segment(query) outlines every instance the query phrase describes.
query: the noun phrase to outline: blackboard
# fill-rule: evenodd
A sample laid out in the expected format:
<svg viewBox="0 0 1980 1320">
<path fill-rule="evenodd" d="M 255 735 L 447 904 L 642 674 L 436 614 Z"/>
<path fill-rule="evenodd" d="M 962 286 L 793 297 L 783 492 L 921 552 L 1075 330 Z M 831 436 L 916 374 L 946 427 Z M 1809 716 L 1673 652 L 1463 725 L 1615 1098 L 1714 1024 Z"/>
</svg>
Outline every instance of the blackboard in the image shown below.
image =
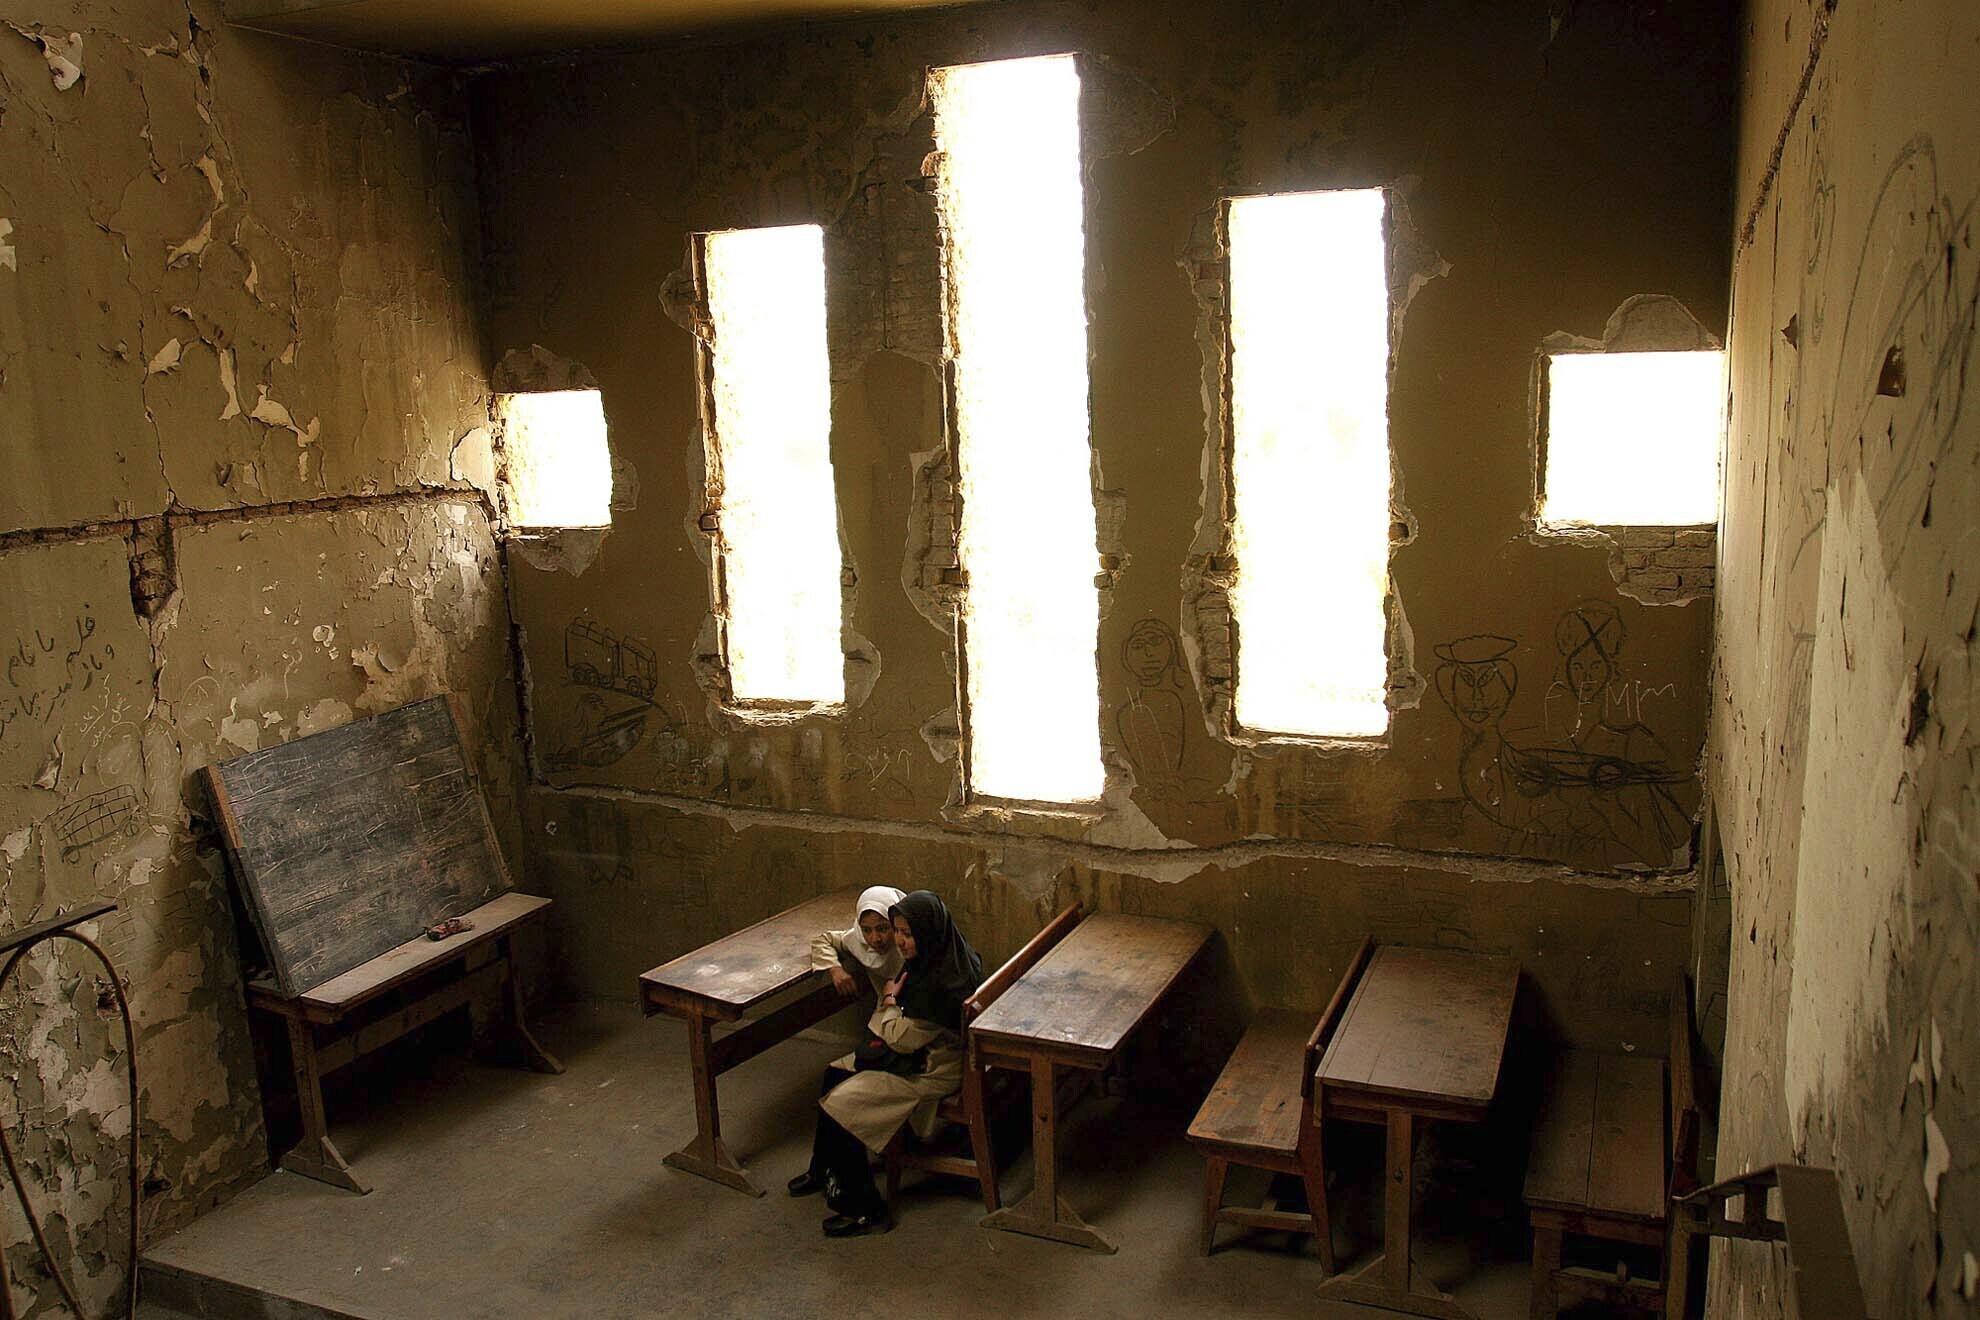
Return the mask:
<svg viewBox="0 0 1980 1320">
<path fill-rule="evenodd" d="M 461 738 L 462 721 L 452 696 L 441 696 L 209 766 L 204 773 L 236 882 L 262 941 L 280 993 L 293 997 L 394 948 L 446 917 L 461 914 L 510 889 L 508 875 Z"/>
</svg>

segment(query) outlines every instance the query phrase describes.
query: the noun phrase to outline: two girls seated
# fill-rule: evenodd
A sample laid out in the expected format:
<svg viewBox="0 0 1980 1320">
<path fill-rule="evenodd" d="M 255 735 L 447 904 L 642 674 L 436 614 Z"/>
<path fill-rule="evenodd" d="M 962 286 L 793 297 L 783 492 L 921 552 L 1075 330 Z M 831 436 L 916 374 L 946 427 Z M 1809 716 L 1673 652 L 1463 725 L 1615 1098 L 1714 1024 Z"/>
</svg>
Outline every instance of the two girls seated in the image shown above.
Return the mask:
<svg viewBox="0 0 1980 1320">
<path fill-rule="evenodd" d="M 905 1124 L 924 1140 L 934 1135 L 939 1101 L 960 1089 L 963 1077 L 962 1005 L 984 979 L 982 964 L 934 892 L 873 887 L 860 894 L 851 930 L 821 933 L 812 943 L 813 966 L 829 971 L 839 991 L 851 998 L 862 988 L 854 967 L 871 983 L 880 1003 L 867 1023 L 867 1039 L 857 1050 L 826 1067 L 810 1166 L 788 1184 L 793 1197 L 823 1192 L 830 1214 L 822 1226 L 826 1236 L 841 1237 L 888 1231 L 893 1223 L 875 1183 L 868 1155 L 879 1156 Z"/>
</svg>

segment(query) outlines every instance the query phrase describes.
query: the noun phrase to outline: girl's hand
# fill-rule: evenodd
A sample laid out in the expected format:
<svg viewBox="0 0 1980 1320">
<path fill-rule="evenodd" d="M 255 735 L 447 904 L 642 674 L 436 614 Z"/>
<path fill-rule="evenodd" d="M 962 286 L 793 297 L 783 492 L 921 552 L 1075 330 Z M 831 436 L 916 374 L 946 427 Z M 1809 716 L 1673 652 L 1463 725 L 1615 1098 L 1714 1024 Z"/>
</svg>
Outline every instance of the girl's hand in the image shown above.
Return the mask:
<svg viewBox="0 0 1980 1320">
<path fill-rule="evenodd" d="M 903 974 L 887 982 L 883 990 L 883 1000 L 890 1003 L 896 1002 L 900 991 L 907 977 Z"/>
<path fill-rule="evenodd" d="M 841 966 L 835 966 L 830 969 L 831 982 L 841 996 L 849 998 L 854 997 L 858 991 L 858 985 L 854 978 Z"/>
</svg>

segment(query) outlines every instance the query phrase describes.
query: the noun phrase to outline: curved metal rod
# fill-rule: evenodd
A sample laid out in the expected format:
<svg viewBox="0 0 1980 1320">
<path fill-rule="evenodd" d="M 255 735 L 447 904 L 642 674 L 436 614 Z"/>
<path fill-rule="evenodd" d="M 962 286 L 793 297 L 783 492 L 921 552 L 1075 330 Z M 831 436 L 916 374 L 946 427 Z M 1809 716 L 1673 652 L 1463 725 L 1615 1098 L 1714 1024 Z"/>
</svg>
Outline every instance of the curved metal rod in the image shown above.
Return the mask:
<svg viewBox="0 0 1980 1320">
<path fill-rule="evenodd" d="M 114 990 L 125 1033 L 128 1081 L 131 1103 L 130 1146 L 130 1197 L 129 1267 L 125 1314 L 128 1320 L 136 1316 L 140 1192 L 139 1155 L 138 1072 L 133 1016 L 120 978 L 108 955 L 92 939 L 66 927 L 16 949 L 0 971 L 0 992 L 24 957 L 47 940 L 65 938 L 85 946 L 103 966 Z M 84 1312 L 69 1281 L 60 1270 L 29 1200 L 4 1128 L 0 1126 L 0 1155 L 42 1258 L 70 1309 L 80 1320 L 84 1320 Z M 11 1291 L 5 1268 L 4 1252 L 0 1252 L 0 1316 L 11 1317 L 14 1313 Z"/>
</svg>

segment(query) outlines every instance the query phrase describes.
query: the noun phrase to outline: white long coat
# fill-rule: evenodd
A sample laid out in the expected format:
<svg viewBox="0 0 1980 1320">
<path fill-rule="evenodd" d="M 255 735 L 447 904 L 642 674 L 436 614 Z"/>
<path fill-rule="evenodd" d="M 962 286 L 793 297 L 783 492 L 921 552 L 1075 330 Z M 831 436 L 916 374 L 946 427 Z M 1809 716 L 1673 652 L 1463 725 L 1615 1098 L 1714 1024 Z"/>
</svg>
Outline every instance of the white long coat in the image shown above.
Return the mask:
<svg viewBox="0 0 1980 1320">
<path fill-rule="evenodd" d="M 926 1071 L 910 1077 L 877 1070 L 858 1072 L 832 1089 L 818 1102 L 828 1115 L 863 1142 L 872 1153 L 880 1154 L 904 1123 L 912 1123 L 917 1135 L 927 1140 L 938 1126 L 936 1110 L 941 1099 L 961 1089 L 964 1057 L 960 1034 L 934 1024 L 909 1018 L 899 1007 L 881 1006 L 871 1017 L 868 1028 L 897 1052 L 908 1053 L 928 1048 Z M 850 1053 L 832 1065 L 850 1071 L 854 1065 Z"/>
</svg>

